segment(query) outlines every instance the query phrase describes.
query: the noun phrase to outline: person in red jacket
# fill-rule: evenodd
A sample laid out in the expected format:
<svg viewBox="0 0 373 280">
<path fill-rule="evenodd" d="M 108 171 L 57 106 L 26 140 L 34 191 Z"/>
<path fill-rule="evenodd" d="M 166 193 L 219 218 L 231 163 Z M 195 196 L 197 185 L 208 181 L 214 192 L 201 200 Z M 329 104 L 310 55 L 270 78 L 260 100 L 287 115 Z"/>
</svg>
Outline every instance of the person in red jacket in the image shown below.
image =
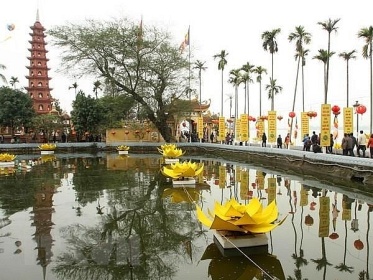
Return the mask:
<svg viewBox="0 0 373 280">
<path fill-rule="evenodd" d="M 370 150 L 370 158 L 373 158 L 373 135 L 372 133 L 369 139 L 367 144 L 367 148 L 371 149 Z"/>
</svg>

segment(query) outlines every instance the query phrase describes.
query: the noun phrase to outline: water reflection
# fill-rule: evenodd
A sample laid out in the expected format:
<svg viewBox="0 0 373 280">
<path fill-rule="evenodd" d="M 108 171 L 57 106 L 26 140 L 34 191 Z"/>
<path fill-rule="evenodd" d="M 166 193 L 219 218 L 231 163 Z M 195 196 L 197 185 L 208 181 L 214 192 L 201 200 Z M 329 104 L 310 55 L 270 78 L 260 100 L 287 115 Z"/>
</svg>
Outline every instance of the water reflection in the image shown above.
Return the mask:
<svg viewBox="0 0 373 280">
<path fill-rule="evenodd" d="M 373 209 L 372 194 L 356 192 L 354 186 L 349 190 L 287 174 L 274 174 L 269 170 L 223 160 L 194 158 L 192 160 L 205 162 L 205 169 L 195 188 L 176 187 L 159 172 L 162 162 L 158 155 L 139 155 L 119 156 L 115 154 L 83 155 L 57 155 L 47 157 L 19 156 L 25 160 L 34 162 L 28 170 L 20 168 L 11 173 L 0 172 L 0 255 L 1 279 L 214 279 L 239 279 L 238 275 L 243 275 L 248 279 L 266 279 L 272 277 L 283 279 L 369 279 L 369 268 L 373 266 L 369 253 L 371 213 Z M 224 202 L 232 198 L 245 204 L 253 197 L 259 197 L 264 205 L 276 200 L 280 213 L 279 219 L 289 215 L 285 223 L 269 234 L 268 255 L 250 256 L 258 266 L 253 265 L 246 256 L 226 257 L 216 250 L 212 233 L 198 222 L 195 215 L 195 204 L 207 209 L 212 208 L 215 201 Z"/>
</svg>

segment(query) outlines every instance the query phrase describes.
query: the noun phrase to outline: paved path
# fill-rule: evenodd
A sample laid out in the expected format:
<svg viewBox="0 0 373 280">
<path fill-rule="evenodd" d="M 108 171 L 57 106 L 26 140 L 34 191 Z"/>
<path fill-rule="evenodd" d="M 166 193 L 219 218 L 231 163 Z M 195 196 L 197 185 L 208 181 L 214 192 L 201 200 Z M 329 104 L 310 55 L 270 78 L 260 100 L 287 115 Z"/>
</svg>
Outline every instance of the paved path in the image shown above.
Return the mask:
<svg viewBox="0 0 373 280">
<path fill-rule="evenodd" d="M 303 151 L 301 146 L 292 147 L 291 149 L 282 149 L 274 148 L 269 146 L 264 148 L 259 146 L 258 144 L 252 144 L 249 146 L 229 145 L 212 143 L 204 143 L 195 142 L 191 143 L 175 143 L 179 147 L 196 147 L 212 149 L 210 148 L 239 151 L 247 151 L 272 154 L 280 154 L 312 160 L 321 160 L 327 162 L 350 165 L 354 165 L 362 167 L 366 166 L 369 169 L 373 168 L 373 159 L 340 155 L 342 151 L 337 151 L 337 154 L 316 153 Z M 115 149 L 116 146 L 123 144 L 132 147 L 158 147 L 165 143 L 141 142 L 119 142 L 107 144 L 104 142 L 76 142 L 72 143 L 57 143 L 57 148 L 66 149 L 72 148 L 79 149 L 86 149 L 92 147 L 93 144 L 100 150 Z M 11 150 L 33 149 L 38 150 L 39 143 L 18 143 L 16 144 L 0 144 L 0 152 Z"/>
</svg>

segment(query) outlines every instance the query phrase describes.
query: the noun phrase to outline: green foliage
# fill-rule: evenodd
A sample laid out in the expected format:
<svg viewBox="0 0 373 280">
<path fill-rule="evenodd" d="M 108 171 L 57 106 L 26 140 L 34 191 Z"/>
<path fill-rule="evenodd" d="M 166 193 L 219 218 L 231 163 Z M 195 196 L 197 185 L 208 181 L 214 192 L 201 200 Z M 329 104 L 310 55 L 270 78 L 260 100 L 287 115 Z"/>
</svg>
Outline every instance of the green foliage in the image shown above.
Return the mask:
<svg viewBox="0 0 373 280">
<path fill-rule="evenodd" d="M 31 98 L 25 93 L 21 91 L 16 89 L 12 89 L 8 87 L 0 87 L 0 104 L 2 104 L 0 107 L 0 125 L 4 126 L 8 126 L 12 128 L 12 132 L 17 127 L 30 127 L 31 121 L 35 115 Z"/>
<path fill-rule="evenodd" d="M 105 113 L 103 119 L 101 123 L 103 127 L 112 128 L 122 127 L 123 121 L 125 119 L 133 119 L 136 117 L 136 113 L 133 107 L 135 102 L 132 98 L 125 95 L 120 95 L 118 96 L 105 96 L 99 99 L 98 99 Z"/>
<path fill-rule="evenodd" d="M 33 119 L 33 123 L 32 125 L 36 132 L 37 131 L 43 131 L 49 140 L 50 136 L 50 135 L 53 131 L 62 130 L 63 124 L 61 119 L 60 116 L 56 115 L 46 114 L 41 114 L 43 115 L 38 115 Z"/>
<path fill-rule="evenodd" d="M 99 103 L 97 99 L 93 98 L 89 95 L 86 97 L 84 93 L 80 91 L 77 96 L 73 104 L 73 110 L 71 113 L 71 118 L 73 123 L 76 130 L 81 134 L 87 131 L 91 133 L 98 133 L 99 127 L 102 121 L 104 120 L 105 114 L 103 106 Z"/>
<path fill-rule="evenodd" d="M 89 19 L 85 24 L 79 25 L 70 24 L 53 28 L 47 32 L 52 38 L 54 45 L 62 49 L 62 70 L 70 72 L 77 72 L 77 76 L 93 75 L 105 79 L 104 85 L 111 87 L 112 96 L 119 94 L 125 94 L 132 97 L 147 119 L 156 126 L 166 141 L 170 140 L 171 135 L 167 123 L 169 115 L 167 109 L 172 100 L 181 98 L 184 94 L 183 90 L 189 86 L 189 63 L 186 57 L 181 54 L 177 45 L 172 42 L 169 34 L 154 27 L 144 27 L 139 37 L 139 27 L 134 23 L 126 19 L 115 19 L 109 22 L 102 22 Z M 78 124 L 79 129 L 89 129 Z M 75 120 L 81 121 L 76 115 Z"/>
</svg>

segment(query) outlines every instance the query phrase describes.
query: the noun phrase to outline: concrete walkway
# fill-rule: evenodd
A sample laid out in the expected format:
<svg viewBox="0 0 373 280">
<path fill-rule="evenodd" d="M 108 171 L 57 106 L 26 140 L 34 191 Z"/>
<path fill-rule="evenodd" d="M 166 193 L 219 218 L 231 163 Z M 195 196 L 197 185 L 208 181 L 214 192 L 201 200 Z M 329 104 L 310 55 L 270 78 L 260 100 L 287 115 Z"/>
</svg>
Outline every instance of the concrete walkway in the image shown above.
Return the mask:
<svg viewBox="0 0 373 280">
<path fill-rule="evenodd" d="M 336 164 L 352 166 L 367 167 L 367 169 L 373 169 L 373 159 L 369 158 L 346 156 L 341 155 L 341 151 L 336 150 L 337 154 L 316 153 L 303 151 L 301 146 L 292 147 L 291 149 L 280 149 L 272 147 L 269 145 L 266 147 L 262 147 L 257 144 L 250 144 L 250 146 L 229 145 L 213 143 L 205 143 L 193 142 L 191 143 L 174 143 L 179 147 L 194 147 L 203 149 L 205 148 L 209 149 L 213 148 L 227 150 L 231 150 L 237 152 L 241 151 L 243 152 L 248 151 L 256 153 L 263 153 L 276 155 L 277 154 L 311 160 L 328 162 Z M 107 144 L 104 142 L 76 142 L 72 143 L 57 143 L 57 149 L 64 150 L 74 149 L 75 150 L 92 148 L 96 148 L 99 150 L 114 150 L 119 145 L 126 145 L 135 149 L 147 147 L 148 150 L 154 147 L 154 151 L 164 143 L 142 142 L 118 142 Z M 13 151 L 19 153 L 18 150 L 32 150 L 39 151 L 38 146 L 41 144 L 35 143 L 19 143 L 15 144 L 0 144 L 0 152 L 4 152 Z"/>
</svg>

